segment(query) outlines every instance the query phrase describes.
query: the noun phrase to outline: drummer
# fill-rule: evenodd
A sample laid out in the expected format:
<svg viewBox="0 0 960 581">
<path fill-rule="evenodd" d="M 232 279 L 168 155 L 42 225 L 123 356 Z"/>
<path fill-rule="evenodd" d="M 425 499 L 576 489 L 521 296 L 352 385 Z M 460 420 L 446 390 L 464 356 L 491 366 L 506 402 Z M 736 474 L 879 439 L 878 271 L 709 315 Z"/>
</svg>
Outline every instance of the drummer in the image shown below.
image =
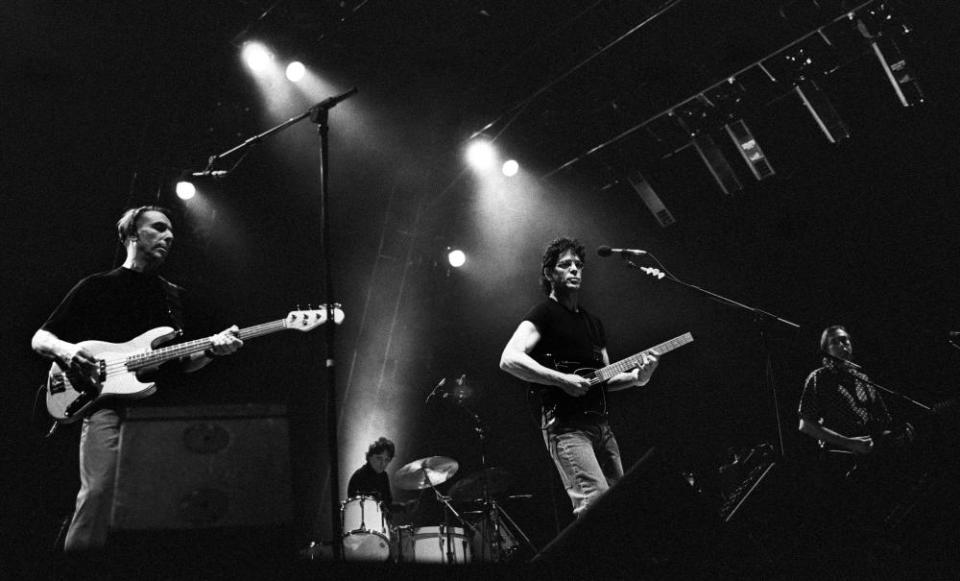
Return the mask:
<svg viewBox="0 0 960 581">
<path fill-rule="evenodd" d="M 381 437 L 370 445 L 366 454 L 366 463 L 354 472 L 349 481 L 347 492 L 348 498 L 363 495 L 373 496 L 382 503 L 382 507 L 388 511 L 392 508 L 393 500 L 389 478 L 385 471 L 395 454 L 395 444 L 385 437 Z"/>
</svg>

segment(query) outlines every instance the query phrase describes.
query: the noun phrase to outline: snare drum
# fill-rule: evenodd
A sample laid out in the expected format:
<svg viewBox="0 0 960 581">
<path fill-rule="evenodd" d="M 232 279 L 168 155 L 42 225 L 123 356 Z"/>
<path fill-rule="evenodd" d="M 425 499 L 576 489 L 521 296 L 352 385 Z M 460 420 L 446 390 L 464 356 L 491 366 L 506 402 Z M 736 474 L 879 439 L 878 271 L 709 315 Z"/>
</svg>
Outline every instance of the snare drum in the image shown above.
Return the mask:
<svg viewBox="0 0 960 581">
<path fill-rule="evenodd" d="M 401 553 L 400 557 L 402 561 L 426 563 L 454 563 L 459 564 L 471 562 L 471 548 L 469 539 L 464 533 L 464 529 L 460 527 L 449 527 L 442 525 L 413 528 L 408 534 L 401 536 Z"/>
<path fill-rule="evenodd" d="M 341 528 L 344 559 L 350 561 L 370 560 L 377 561 L 386 561 L 390 556 L 390 532 L 385 515 L 381 509 L 381 503 L 372 496 L 357 496 L 346 500 L 341 503 Z"/>
</svg>

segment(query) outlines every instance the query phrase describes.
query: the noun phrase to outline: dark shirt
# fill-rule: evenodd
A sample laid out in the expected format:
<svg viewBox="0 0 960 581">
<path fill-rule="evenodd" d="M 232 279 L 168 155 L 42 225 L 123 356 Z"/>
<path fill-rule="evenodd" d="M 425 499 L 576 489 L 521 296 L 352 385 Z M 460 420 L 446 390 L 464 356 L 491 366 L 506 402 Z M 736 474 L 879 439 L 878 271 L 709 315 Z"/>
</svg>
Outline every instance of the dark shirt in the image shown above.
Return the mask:
<svg viewBox="0 0 960 581">
<path fill-rule="evenodd" d="M 552 299 L 548 299 L 530 310 L 523 319 L 534 323 L 541 337 L 529 355 L 542 364 L 569 373 L 580 367 L 597 368 L 604 366 L 602 351 L 606 345 L 605 331 L 601 321 L 582 307 L 577 311 L 572 311 Z M 558 428 L 563 425 L 571 426 L 578 425 L 585 421 L 592 423 L 606 416 L 606 385 L 592 387 L 587 396 L 579 398 L 568 396 L 560 388 L 552 387 L 542 390 L 542 402 L 545 408 L 556 406 Z M 586 410 L 597 413 L 584 414 Z"/>
<path fill-rule="evenodd" d="M 867 376 L 856 370 L 841 368 L 832 361 L 824 359 L 824 366 L 815 370 L 807 377 L 800 400 L 799 415 L 809 421 L 822 421 L 822 425 L 846 437 L 865 436 L 875 436 L 890 426 L 892 420 L 884 402 L 875 388 L 864 381 L 870 381 Z"/>
<path fill-rule="evenodd" d="M 112 270 L 88 276 L 75 285 L 41 328 L 54 334 L 60 339 L 74 343 L 89 340 L 124 343 L 153 328 L 161 326 L 179 327 L 181 307 L 178 288 L 160 277 L 120 267 Z"/>
<path fill-rule="evenodd" d="M 581 366 L 599 367 L 603 365 L 602 350 L 606 344 L 604 328 L 600 320 L 581 307 L 577 312 L 571 311 L 556 301 L 549 299 L 531 309 L 524 318 L 535 325 L 540 335 L 540 339 L 531 354 L 533 358 L 542 363 L 548 353 L 554 361 L 578 362 Z"/>
<path fill-rule="evenodd" d="M 389 479 L 386 472 L 378 473 L 371 467 L 369 463 L 365 463 L 362 467 L 355 471 L 349 480 L 347 492 L 348 498 L 363 495 L 373 496 L 381 501 L 388 510 L 393 501 L 390 486 Z"/>
</svg>

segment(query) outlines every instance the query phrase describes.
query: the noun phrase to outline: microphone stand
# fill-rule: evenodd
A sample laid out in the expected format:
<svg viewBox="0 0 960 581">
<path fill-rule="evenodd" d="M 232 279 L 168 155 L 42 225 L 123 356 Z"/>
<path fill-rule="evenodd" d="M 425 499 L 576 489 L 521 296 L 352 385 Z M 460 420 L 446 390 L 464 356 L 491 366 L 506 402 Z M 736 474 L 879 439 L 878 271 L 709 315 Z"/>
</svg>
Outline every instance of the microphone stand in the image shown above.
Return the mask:
<svg viewBox="0 0 960 581">
<path fill-rule="evenodd" d="M 474 420 L 474 430 L 478 436 L 480 447 L 481 470 L 481 500 L 485 517 L 480 522 L 481 553 L 480 558 L 482 562 L 488 550 L 493 548 L 493 543 L 488 543 L 487 521 L 491 519 L 493 526 L 493 535 L 496 540 L 497 558 L 503 559 L 503 538 L 500 533 L 501 520 L 506 520 L 520 536 L 529 548 L 535 553 L 539 552 L 537 548 L 525 533 L 496 500 L 490 498 L 486 467 L 486 429 L 479 415 L 464 402 L 457 404 Z"/>
<path fill-rule="evenodd" d="M 778 436 L 780 455 L 786 457 L 785 447 L 778 394 L 774 380 L 771 351 L 766 330 L 764 326 L 764 322 L 773 322 L 795 330 L 800 328 L 799 324 L 795 323 L 761 309 L 747 305 L 692 284 L 684 282 L 669 274 L 662 272 L 658 269 L 638 266 L 626 256 L 622 255 L 624 260 L 630 267 L 661 280 L 667 280 L 677 285 L 691 290 L 726 305 L 751 314 L 760 336 L 765 358 L 764 381 L 772 396 Z"/>
<path fill-rule="evenodd" d="M 860 373 L 855 374 L 856 379 L 879 390 L 903 400 L 927 412 L 931 412 L 932 408 L 903 394 L 879 384 L 869 379 L 866 375 L 861 372 L 862 366 L 845 359 L 837 357 L 825 352 L 820 353 L 825 357 L 839 363 L 841 367 L 849 368 L 840 370 L 849 374 L 851 369 Z"/>
<path fill-rule="evenodd" d="M 340 525 L 336 516 L 339 510 L 339 449 L 337 427 L 335 350 L 334 295 L 329 239 L 328 184 L 329 131 L 328 114 L 330 109 L 357 93 L 359 89 L 355 87 L 346 92 L 326 99 L 316 104 L 303 113 L 248 139 L 228 150 L 210 157 L 205 171 L 212 171 L 213 164 L 220 159 L 259 143 L 264 139 L 308 117 L 317 125 L 320 139 L 319 164 L 320 186 L 321 240 L 327 316 L 325 365 L 327 370 L 327 403 L 328 449 L 330 468 L 330 519 L 335 560 L 342 560 L 342 546 L 338 540 L 340 536 Z"/>
</svg>

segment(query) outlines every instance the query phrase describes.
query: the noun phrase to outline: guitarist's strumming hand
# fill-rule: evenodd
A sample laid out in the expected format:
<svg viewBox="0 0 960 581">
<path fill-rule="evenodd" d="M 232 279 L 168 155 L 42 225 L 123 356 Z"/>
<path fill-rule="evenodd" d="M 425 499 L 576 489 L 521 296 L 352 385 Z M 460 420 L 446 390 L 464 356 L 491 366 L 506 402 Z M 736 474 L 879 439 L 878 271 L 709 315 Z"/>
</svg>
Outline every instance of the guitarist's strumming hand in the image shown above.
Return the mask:
<svg viewBox="0 0 960 581">
<path fill-rule="evenodd" d="M 847 443 L 844 447 L 854 454 L 857 455 L 865 455 L 870 454 L 873 450 L 873 439 L 869 436 L 858 436 L 849 438 Z"/>
<path fill-rule="evenodd" d="M 556 385 L 567 394 L 573 397 L 582 397 L 590 390 L 590 380 L 577 374 L 571 374 L 563 373 L 558 375 Z"/>
<path fill-rule="evenodd" d="M 68 344 L 72 346 L 66 353 L 59 358 L 62 367 L 73 380 L 78 380 L 79 387 L 94 387 L 99 391 L 99 384 L 100 370 L 98 360 L 85 348 L 78 345 Z"/>
</svg>

